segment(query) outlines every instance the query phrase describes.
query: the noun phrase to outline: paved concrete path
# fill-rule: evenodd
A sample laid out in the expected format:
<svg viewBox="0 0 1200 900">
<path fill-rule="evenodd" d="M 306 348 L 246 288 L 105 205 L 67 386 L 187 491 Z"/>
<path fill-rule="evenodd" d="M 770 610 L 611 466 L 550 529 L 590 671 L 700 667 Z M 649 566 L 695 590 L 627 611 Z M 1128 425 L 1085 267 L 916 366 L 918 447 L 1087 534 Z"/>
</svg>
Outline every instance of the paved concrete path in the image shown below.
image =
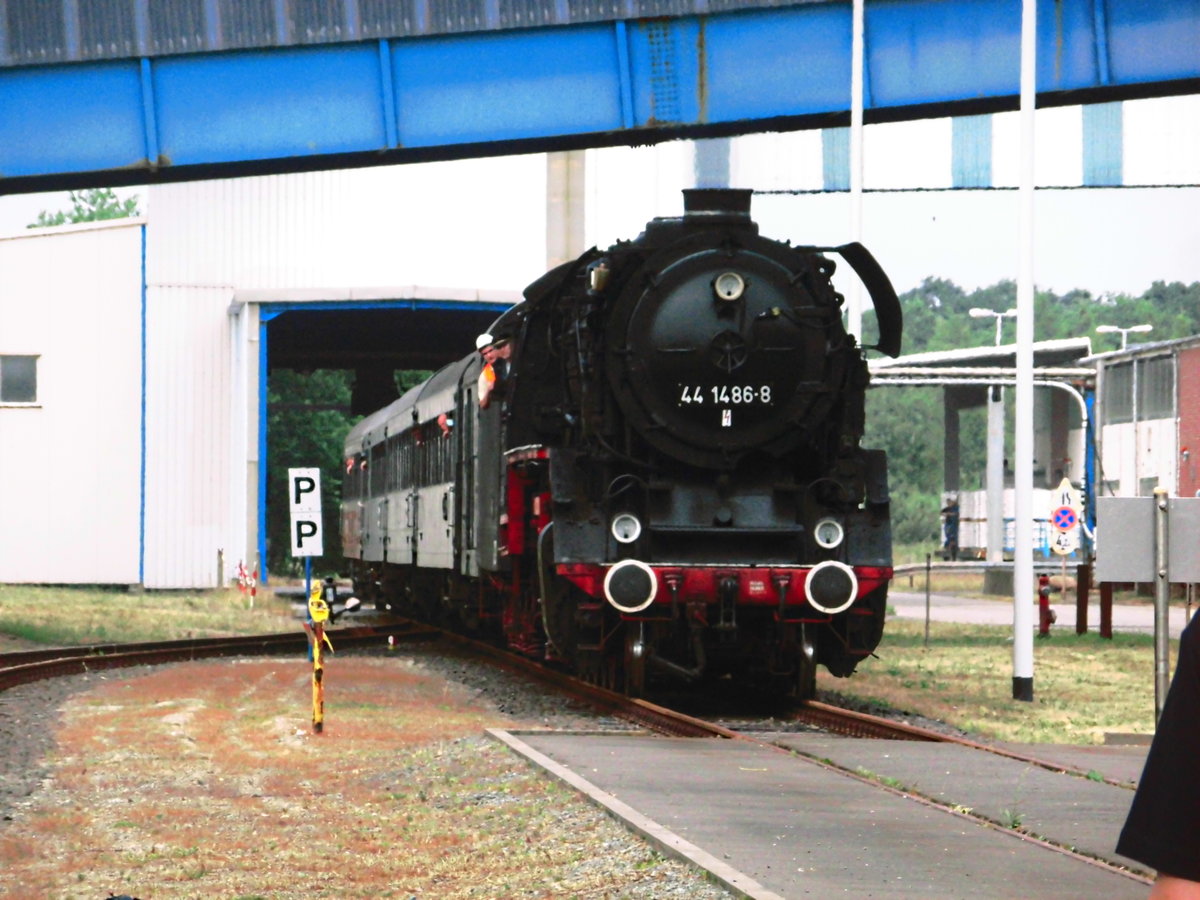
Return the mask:
<svg viewBox="0 0 1200 900">
<path fill-rule="evenodd" d="M 755 900 L 844 897 L 902 900 L 951 900 L 1021 898 L 1032 900 L 1076 900 L 1083 897 L 1144 899 L 1149 887 L 1112 868 L 1098 868 L 1083 857 L 1093 856 L 1120 867 L 1129 863 L 1112 851 L 1133 794 L 1129 788 L 1051 772 L 1024 763 L 950 745 L 848 739 L 814 734 L 780 735 L 796 756 L 737 741 L 670 738 L 636 735 L 491 732 L 496 737 L 609 810 L 666 851 L 692 860 L 728 886 Z M 1009 827 L 983 825 L 954 811 L 971 808 L 999 823 L 1017 818 L 1032 832 L 1077 853 L 1065 854 L 1021 839 Z M 1091 759 L 1100 773 L 1131 771 L 1139 765 L 1145 748 L 1110 749 L 1109 756 Z M 887 778 L 897 789 L 883 789 L 873 778 Z"/>
</svg>

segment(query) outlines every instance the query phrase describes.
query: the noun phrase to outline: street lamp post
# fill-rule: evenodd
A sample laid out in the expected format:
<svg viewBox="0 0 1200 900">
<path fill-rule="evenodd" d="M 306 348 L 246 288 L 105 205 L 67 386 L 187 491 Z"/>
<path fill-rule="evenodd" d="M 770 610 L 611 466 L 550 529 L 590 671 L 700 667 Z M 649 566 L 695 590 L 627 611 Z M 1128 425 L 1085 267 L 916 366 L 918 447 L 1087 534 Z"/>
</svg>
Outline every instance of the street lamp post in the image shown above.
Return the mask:
<svg viewBox="0 0 1200 900">
<path fill-rule="evenodd" d="M 1001 312 L 979 307 L 969 309 L 969 316 L 976 318 L 994 317 L 996 322 L 995 345 L 1000 346 L 1002 338 L 1002 326 L 1004 318 L 1014 317 L 1018 314 L 1015 308 Z"/>
<path fill-rule="evenodd" d="M 1112 325 L 1101 325 L 1096 328 L 1097 333 L 1121 333 L 1121 349 L 1124 350 L 1127 346 L 1127 335 L 1132 332 L 1135 333 L 1143 333 L 1150 332 L 1153 328 L 1152 324 L 1145 323 L 1128 327 L 1124 327 Z"/>
</svg>

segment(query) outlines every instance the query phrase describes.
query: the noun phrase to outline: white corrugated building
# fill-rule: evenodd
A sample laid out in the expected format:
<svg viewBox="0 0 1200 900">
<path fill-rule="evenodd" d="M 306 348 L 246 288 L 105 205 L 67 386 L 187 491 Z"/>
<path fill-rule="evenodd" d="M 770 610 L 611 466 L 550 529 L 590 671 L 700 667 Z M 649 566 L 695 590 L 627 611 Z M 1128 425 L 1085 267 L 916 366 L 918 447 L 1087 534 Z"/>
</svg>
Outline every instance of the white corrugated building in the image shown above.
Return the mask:
<svg viewBox="0 0 1200 900">
<path fill-rule="evenodd" d="M 81 582 L 134 584 L 141 581 L 142 537 L 140 491 L 143 425 L 142 374 L 142 220 L 123 221 L 28 232 L 16 239 L 0 239 L 0 358 L 5 362 L 5 389 L 0 392 L 0 582 Z M 37 382 L 24 382 L 14 395 L 10 381 L 12 359 L 28 360 Z"/>
</svg>

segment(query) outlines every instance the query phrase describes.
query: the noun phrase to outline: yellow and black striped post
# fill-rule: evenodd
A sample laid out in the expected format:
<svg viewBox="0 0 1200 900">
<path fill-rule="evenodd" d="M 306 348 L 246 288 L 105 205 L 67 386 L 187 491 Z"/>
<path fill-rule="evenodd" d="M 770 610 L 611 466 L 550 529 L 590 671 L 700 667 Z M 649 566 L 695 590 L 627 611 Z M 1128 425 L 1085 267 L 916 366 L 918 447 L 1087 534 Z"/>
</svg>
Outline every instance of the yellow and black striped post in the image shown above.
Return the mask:
<svg viewBox="0 0 1200 900">
<path fill-rule="evenodd" d="M 309 618 L 305 625 L 310 637 L 310 653 L 313 664 L 312 685 L 312 724 L 314 733 L 322 733 L 324 718 L 323 665 L 323 650 L 326 645 L 331 653 L 334 649 L 324 629 L 330 614 L 329 606 L 321 596 L 322 587 L 318 584 L 313 589 L 308 602 Z"/>
</svg>

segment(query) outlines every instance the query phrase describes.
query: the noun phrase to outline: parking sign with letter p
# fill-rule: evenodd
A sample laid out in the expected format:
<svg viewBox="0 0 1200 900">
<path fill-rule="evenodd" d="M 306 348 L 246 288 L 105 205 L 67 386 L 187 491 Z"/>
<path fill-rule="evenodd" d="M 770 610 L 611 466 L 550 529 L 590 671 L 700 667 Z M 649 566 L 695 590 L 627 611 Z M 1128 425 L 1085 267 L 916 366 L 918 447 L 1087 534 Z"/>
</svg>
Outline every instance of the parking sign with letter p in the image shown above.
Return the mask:
<svg viewBox="0 0 1200 900">
<path fill-rule="evenodd" d="M 291 518 L 291 549 L 293 557 L 323 556 L 320 474 L 320 468 L 290 468 L 289 473 L 289 503 Z"/>
</svg>

